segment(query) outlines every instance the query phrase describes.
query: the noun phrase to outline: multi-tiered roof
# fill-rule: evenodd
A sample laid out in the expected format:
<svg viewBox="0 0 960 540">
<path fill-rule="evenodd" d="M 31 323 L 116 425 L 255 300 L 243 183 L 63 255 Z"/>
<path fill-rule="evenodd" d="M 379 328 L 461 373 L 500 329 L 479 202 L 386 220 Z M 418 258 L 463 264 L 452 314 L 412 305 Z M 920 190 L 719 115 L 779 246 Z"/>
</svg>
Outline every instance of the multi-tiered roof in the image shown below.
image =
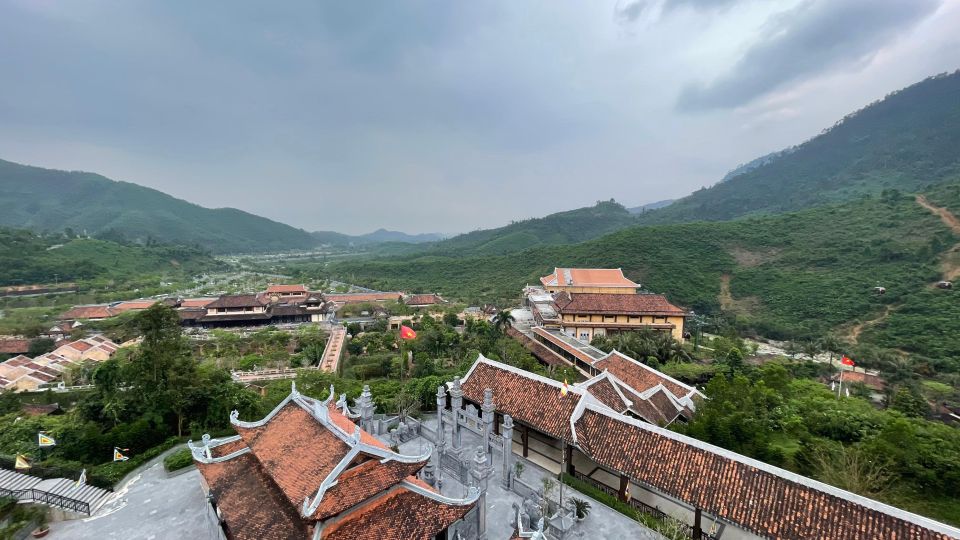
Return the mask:
<svg viewBox="0 0 960 540">
<path fill-rule="evenodd" d="M 222 518 L 226 535 L 231 539 L 244 540 L 315 538 L 329 540 L 354 539 L 374 534 L 379 538 L 404 540 L 431 539 L 469 512 L 480 495 L 475 489 L 466 499 L 453 499 L 442 496 L 415 476 L 430 458 L 430 451 L 417 457 L 396 453 L 352 422 L 344 400 L 342 413 L 332 404 L 333 390 L 326 402 L 300 395 L 295 388 L 265 419 L 254 422 L 240 421 L 235 410 L 230 421 L 239 435 L 221 440 L 190 444 L 193 455 Z"/>
</svg>

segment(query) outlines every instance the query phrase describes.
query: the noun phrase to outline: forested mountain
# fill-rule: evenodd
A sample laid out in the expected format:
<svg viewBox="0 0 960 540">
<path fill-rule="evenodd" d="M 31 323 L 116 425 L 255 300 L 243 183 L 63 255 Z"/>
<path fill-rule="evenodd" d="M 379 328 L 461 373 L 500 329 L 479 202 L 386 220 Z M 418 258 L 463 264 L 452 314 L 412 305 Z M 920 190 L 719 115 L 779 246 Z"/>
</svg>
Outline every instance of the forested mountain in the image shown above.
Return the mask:
<svg viewBox="0 0 960 540">
<path fill-rule="evenodd" d="M 700 190 L 660 210 L 645 213 L 640 219 L 644 223 L 667 223 L 726 220 L 747 215 L 790 211 L 853 198 L 891 188 L 907 191 L 917 191 L 932 184 L 960 177 L 960 79 L 959 72 L 932 77 L 895 93 L 844 118 L 818 136 L 798 146 L 759 159 L 735 170 L 721 182 L 709 188 Z"/>
<path fill-rule="evenodd" d="M 390 242 L 416 244 L 442 240 L 443 235 L 439 233 L 410 234 L 398 231 L 387 230 L 382 228 L 372 232 L 361 235 L 351 235 L 330 231 L 320 231 L 312 232 L 311 235 L 320 243 L 327 245 L 346 247 L 347 246 L 362 246 Z"/>
<path fill-rule="evenodd" d="M 114 181 L 94 173 L 61 171 L 23 165 L 0 160 L 0 225 L 32 229 L 36 231 L 62 231 L 69 228 L 78 233 L 115 240 L 144 243 L 155 242 L 200 246 L 218 252 L 241 252 L 289 249 L 307 249 L 318 244 L 308 232 L 232 208 L 208 209 L 132 183 Z"/>
<path fill-rule="evenodd" d="M 946 265 L 959 238 L 938 217 L 916 202 L 913 197 L 892 190 L 863 199 L 796 212 L 717 223 L 696 223 L 632 227 L 578 245 L 540 247 L 507 256 L 411 256 L 331 263 L 326 269 L 305 265 L 290 268 L 310 274 L 321 272 L 385 290 L 435 291 L 474 302 L 491 301 L 510 302 L 525 284 L 533 283 L 557 266 L 622 267 L 627 275 L 651 291 L 667 293 L 673 302 L 699 312 L 720 313 L 722 308 L 744 330 L 775 338 L 812 340 L 831 332 L 850 333 L 858 322 L 872 321 L 857 331 L 863 342 L 894 347 L 926 355 L 960 357 L 960 303 L 952 296 L 957 293 L 933 288 L 933 284 L 951 271 Z M 935 205 L 941 203 L 960 213 L 960 184 L 949 184 L 928 195 Z M 876 296 L 872 291 L 878 284 L 886 287 L 886 295 Z"/>
<path fill-rule="evenodd" d="M 551 214 L 541 218 L 535 218 L 514 222 L 499 228 L 473 231 L 437 242 L 425 243 L 414 246 L 393 246 L 394 250 L 384 247 L 384 252 L 461 256 L 466 255 L 499 255 L 516 252 L 538 246 L 567 244 L 585 241 L 636 224 L 636 217 L 619 203 L 611 200 L 598 202 L 593 206 Z"/>
<path fill-rule="evenodd" d="M 634 207 L 627 209 L 634 214 L 638 214 L 657 209 L 665 207 L 671 204 L 675 199 L 666 199 Z"/>
<path fill-rule="evenodd" d="M 4 228 L 0 228 L 0 286 L 75 281 L 105 280 L 112 281 L 131 279 L 145 281 L 154 276 L 163 279 L 183 278 L 221 267 L 214 258 L 198 249 L 189 247 L 157 245 L 151 246 L 122 245 L 109 241 L 93 239 L 67 238 L 61 235 L 40 236 L 31 231 Z"/>
</svg>

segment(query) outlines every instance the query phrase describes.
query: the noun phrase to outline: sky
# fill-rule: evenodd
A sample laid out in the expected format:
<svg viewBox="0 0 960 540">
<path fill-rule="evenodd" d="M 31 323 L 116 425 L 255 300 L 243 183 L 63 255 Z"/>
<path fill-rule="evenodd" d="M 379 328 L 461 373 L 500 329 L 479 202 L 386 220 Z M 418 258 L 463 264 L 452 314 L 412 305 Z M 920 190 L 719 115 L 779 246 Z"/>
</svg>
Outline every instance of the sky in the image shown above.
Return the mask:
<svg viewBox="0 0 960 540">
<path fill-rule="evenodd" d="M 364 233 L 381 227 L 409 232 L 464 232 L 615 199 L 629 207 L 684 195 L 715 182 L 740 163 L 805 141 L 851 112 L 930 75 L 960 69 L 960 0 L 648 0 L 320 1 L 0 0 L 0 159 L 52 168 L 89 171 L 151 187 L 207 207 L 235 207 L 306 229 Z"/>
</svg>

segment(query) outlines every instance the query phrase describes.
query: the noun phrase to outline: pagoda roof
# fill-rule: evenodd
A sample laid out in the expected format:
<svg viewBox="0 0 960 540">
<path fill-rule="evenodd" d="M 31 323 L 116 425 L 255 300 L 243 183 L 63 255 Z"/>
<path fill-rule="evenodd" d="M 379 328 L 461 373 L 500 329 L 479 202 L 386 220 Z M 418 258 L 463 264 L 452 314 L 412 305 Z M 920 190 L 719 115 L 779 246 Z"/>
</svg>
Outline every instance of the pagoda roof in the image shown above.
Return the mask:
<svg viewBox="0 0 960 540">
<path fill-rule="evenodd" d="M 374 522 L 376 530 L 397 517 L 384 515 L 376 508 L 387 503 L 384 499 L 404 501 L 411 506 L 405 514 L 413 521 L 403 526 L 404 538 L 431 538 L 469 511 L 480 495 L 475 489 L 467 499 L 448 499 L 417 483 L 413 476 L 428 462 L 430 451 L 422 455 L 406 455 L 394 452 L 373 436 L 362 430 L 332 404 L 333 387 L 328 400 L 319 400 L 299 394 L 293 384 L 291 393 L 264 419 L 253 422 L 240 421 L 237 411 L 232 412 L 230 420 L 238 436 L 189 445 L 212 492 L 217 497 L 230 492 L 218 505 L 226 523 L 229 538 L 248 539 L 274 538 L 273 534 L 262 535 L 263 528 L 277 527 L 279 538 L 305 538 L 319 527 L 321 531 L 315 538 L 349 538 L 337 532 L 350 530 L 349 523 Z M 266 497 L 236 497 L 235 492 L 248 493 L 251 489 L 262 489 Z M 437 507 L 422 520 L 423 508 Z M 437 522 L 427 519 L 432 515 L 444 523 L 436 529 Z M 242 469 L 251 471 L 249 475 L 239 478 Z M 236 461 L 238 465 L 220 466 Z M 445 522 L 447 516 L 457 516 Z"/>
</svg>

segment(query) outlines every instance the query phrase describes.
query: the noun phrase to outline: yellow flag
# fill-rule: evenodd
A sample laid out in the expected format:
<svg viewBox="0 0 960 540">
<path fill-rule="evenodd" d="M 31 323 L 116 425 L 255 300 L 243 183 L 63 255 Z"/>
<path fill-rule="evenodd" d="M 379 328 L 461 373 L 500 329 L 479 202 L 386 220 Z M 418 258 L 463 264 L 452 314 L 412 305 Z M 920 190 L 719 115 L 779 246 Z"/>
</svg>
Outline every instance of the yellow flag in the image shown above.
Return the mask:
<svg viewBox="0 0 960 540">
<path fill-rule="evenodd" d="M 15 461 L 15 469 L 30 469 L 31 465 L 27 457 L 21 454 L 17 454 Z"/>
<path fill-rule="evenodd" d="M 120 461 L 125 461 L 129 459 L 129 457 L 122 454 L 118 448 L 115 448 L 114 451 L 113 461 L 115 462 Z"/>
<path fill-rule="evenodd" d="M 41 447 L 51 447 L 56 445 L 56 441 L 51 437 L 42 432 L 38 434 L 38 445 Z"/>
<path fill-rule="evenodd" d="M 561 396 L 566 396 L 568 393 L 568 383 L 566 379 L 565 378 L 562 386 L 561 389 Z"/>
</svg>

